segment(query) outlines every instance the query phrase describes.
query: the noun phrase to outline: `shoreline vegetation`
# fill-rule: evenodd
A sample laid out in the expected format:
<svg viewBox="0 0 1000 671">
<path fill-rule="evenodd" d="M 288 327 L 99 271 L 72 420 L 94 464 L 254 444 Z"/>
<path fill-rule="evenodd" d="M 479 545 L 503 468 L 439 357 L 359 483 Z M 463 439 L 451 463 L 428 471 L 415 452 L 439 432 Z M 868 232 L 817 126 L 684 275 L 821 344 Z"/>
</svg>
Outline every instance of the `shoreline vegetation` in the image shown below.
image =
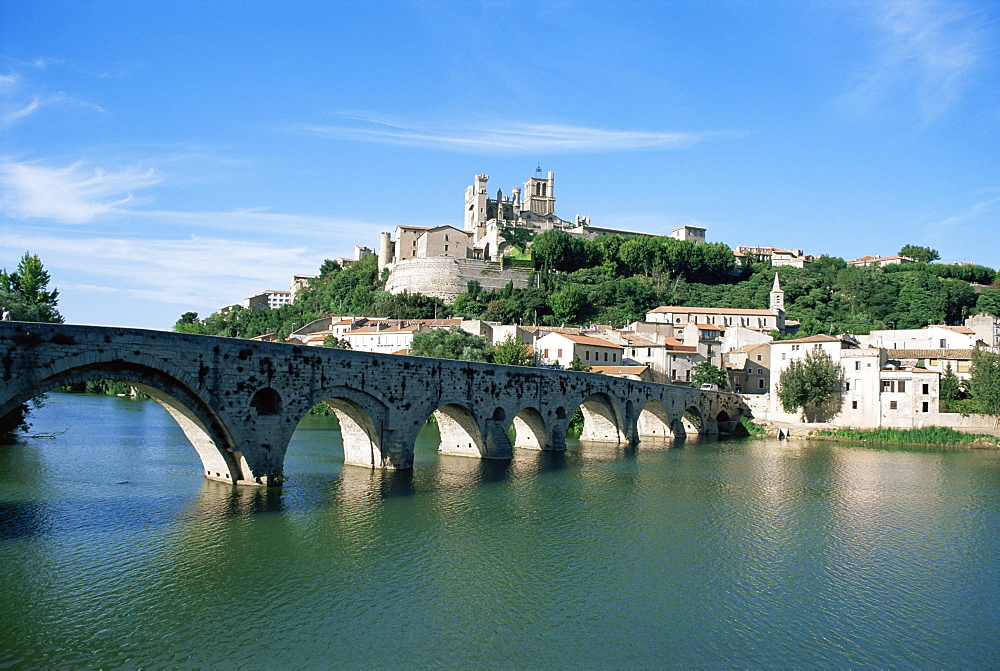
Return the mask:
<svg viewBox="0 0 1000 671">
<path fill-rule="evenodd" d="M 805 438 L 884 445 L 927 447 L 957 447 L 987 449 L 1000 449 L 1000 438 L 987 434 L 962 432 L 948 427 L 929 426 L 921 428 L 907 429 L 886 428 L 880 429 L 855 429 L 849 428 L 812 430 Z"/>
</svg>

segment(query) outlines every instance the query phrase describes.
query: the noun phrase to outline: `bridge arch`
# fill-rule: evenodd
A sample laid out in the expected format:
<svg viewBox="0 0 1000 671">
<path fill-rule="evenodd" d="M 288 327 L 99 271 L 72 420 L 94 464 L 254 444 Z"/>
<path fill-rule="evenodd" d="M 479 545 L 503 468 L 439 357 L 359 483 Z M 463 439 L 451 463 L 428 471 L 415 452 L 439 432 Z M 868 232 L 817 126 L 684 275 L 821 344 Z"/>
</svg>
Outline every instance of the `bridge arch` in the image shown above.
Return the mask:
<svg viewBox="0 0 1000 671">
<path fill-rule="evenodd" d="M 439 452 L 446 455 L 457 456 L 484 457 L 484 445 L 483 434 L 478 420 L 471 410 L 458 402 L 443 403 L 432 413 L 437 423 L 440 434 Z"/>
<path fill-rule="evenodd" d="M 637 420 L 637 431 L 640 437 L 666 438 L 675 436 L 670 415 L 658 399 L 651 399 L 642 407 Z"/>
<path fill-rule="evenodd" d="M 583 400 L 579 406 L 584 420 L 584 425 L 580 440 L 620 443 L 627 442 L 623 416 L 617 402 L 606 393 L 595 393 Z"/>
<path fill-rule="evenodd" d="M 291 423 L 293 430 L 312 407 L 321 402 L 326 402 L 337 419 L 340 428 L 345 464 L 372 468 L 391 467 L 383 445 L 382 436 L 382 429 L 385 425 L 389 409 L 384 402 L 368 393 L 345 386 L 337 386 L 323 389 L 312 393 L 298 408 L 296 421 Z"/>
<path fill-rule="evenodd" d="M 0 408 L 0 414 L 30 399 L 62 386 L 106 379 L 127 383 L 142 391 L 160 404 L 178 424 L 199 456 L 207 479 L 236 483 L 255 479 L 247 463 L 235 449 L 235 442 L 224 424 L 208 403 L 179 377 L 146 365 L 121 361 L 102 361 L 55 371 L 24 388 Z"/>
<path fill-rule="evenodd" d="M 548 448 L 549 444 L 547 427 L 544 418 L 536 408 L 528 406 L 522 409 L 514 416 L 512 423 L 515 432 L 514 447 L 519 448 L 540 450 Z"/>
</svg>

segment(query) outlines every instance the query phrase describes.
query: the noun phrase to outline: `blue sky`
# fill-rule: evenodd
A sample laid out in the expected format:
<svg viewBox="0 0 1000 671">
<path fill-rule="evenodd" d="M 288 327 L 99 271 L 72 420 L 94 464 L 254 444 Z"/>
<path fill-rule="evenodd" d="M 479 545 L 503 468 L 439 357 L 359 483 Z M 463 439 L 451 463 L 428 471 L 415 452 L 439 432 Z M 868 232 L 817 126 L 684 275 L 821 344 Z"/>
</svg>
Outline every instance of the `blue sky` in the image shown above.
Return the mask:
<svg viewBox="0 0 1000 671">
<path fill-rule="evenodd" d="M 463 191 L 476 173 L 490 174 L 490 193 L 518 186 L 539 167 L 556 173 L 557 213 L 566 219 L 585 213 L 595 225 L 666 234 L 679 224 L 703 225 L 711 242 L 802 248 L 807 253 L 846 257 L 895 253 L 906 243 L 938 248 L 943 260 L 1000 266 L 1000 5 L 994 2 L 689 2 L 445 1 L 337 2 L 5 0 L 0 11 L 0 266 L 12 270 L 26 249 L 39 255 L 61 293 L 60 308 L 68 322 L 167 328 L 186 310 L 206 315 L 266 288 L 287 288 L 292 273 L 315 273 L 323 259 L 350 256 L 355 243 L 375 247 L 380 233 L 401 224 L 462 226 Z"/>
</svg>

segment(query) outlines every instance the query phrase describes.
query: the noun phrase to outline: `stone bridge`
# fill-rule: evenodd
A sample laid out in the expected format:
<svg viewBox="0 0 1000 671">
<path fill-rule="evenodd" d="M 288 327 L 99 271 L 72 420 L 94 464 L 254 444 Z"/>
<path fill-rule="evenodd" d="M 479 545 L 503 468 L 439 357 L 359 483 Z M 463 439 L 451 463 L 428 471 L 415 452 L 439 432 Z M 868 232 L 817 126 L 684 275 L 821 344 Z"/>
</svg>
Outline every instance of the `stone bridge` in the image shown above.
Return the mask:
<svg viewBox="0 0 1000 671">
<path fill-rule="evenodd" d="M 433 414 L 440 428 L 442 454 L 510 460 L 513 448 L 564 450 L 566 428 L 577 407 L 583 411 L 584 429 L 581 439 L 635 445 L 642 439 L 731 432 L 747 411 L 739 395 L 621 379 L 595 374 L 350 351 L 138 329 L 12 322 L 0 324 L 0 417 L 30 399 L 62 385 L 100 379 L 120 380 L 137 387 L 159 402 L 174 417 L 198 453 L 207 478 L 241 484 L 275 485 L 281 483 L 284 455 L 295 427 L 314 405 L 324 400 L 333 408 L 341 427 L 345 463 L 369 468 L 412 469 L 416 434 Z"/>
</svg>

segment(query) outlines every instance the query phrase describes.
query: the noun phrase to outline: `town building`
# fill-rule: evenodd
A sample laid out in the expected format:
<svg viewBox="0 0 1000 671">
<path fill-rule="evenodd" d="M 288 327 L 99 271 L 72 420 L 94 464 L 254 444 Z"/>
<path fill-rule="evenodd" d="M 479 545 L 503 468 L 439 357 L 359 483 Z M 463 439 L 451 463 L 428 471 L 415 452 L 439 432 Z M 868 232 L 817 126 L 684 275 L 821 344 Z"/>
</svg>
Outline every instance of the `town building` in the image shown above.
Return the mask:
<svg viewBox="0 0 1000 671">
<path fill-rule="evenodd" d="M 739 268 L 744 268 L 752 261 L 769 261 L 773 267 L 781 267 L 786 266 L 800 268 L 804 268 L 805 264 L 814 261 L 814 256 L 804 254 L 802 249 L 782 249 L 770 247 L 737 246 L 733 252 Z"/>
<path fill-rule="evenodd" d="M 762 343 L 750 344 L 727 351 L 724 356 L 724 363 L 729 381 L 729 388 L 737 393 L 746 394 L 767 394 L 771 389 L 770 362 L 770 341 Z"/>
<path fill-rule="evenodd" d="M 276 309 L 289 304 L 293 301 L 293 295 L 292 291 L 284 290 L 267 290 L 254 296 L 249 297 L 243 301 L 243 306 L 247 308 L 260 309 Z"/>
<path fill-rule="evenodd" d="M 540 365 L 552 365 L 557 364 L 563 368 L 570 368 L 575 355 L 585 365 L 589 366 L 606 364 L 617 365 L 622 363 L 624 346 L 602 338 L 564 333 L 550 332 L 537 338 L 534 347 Z"/>
<path fill-rule="evenodd" d="M 714 325 L 720 327 L 738 326 L 768 333 L 772 331 L 784 333 L 786 326 L 785 320 L 784 293 L 780 286 L 779 276 L 775 274 L 773 286 L 770 296 L 770 310 L 754 309 L 701 307 L 673 306 L 660 306 L 647 313 L 645 318 L 647 322 L 671 324 L 676 328 L 689 324 Z"/>
<path fill-rule="evenodd" d="M 874 256 L 865 256 L 854 259 L 847 262 L 847 265 L 861 267 L 866 266 L 883 267 L 889 265 L 896 265 L 901 264 L 916 263 L 916 260 L 912 258 L 898 255 L 892 256 L 882 256 L 876 255 Z"/>
<path fill-rule="evenodd" d="M 973 332 L 977 342 L 982 342 L 987 346 L 992 347 L 996 347 L 1000 346 L 1000 318 L 986 314 L 979 314 L 965 319 L 964 325 Z"/>
<path fill-rule="evenodd" d="M 873 330 L 867 335 L 857 335 L 858 342 L 863 345 L 893 349 L 952 349 L 971 348 L 975 345 L 977 338 L 975 331 L 965 326 L 932 325 L 919 329 L 903 329 Z"/>
</svg>

